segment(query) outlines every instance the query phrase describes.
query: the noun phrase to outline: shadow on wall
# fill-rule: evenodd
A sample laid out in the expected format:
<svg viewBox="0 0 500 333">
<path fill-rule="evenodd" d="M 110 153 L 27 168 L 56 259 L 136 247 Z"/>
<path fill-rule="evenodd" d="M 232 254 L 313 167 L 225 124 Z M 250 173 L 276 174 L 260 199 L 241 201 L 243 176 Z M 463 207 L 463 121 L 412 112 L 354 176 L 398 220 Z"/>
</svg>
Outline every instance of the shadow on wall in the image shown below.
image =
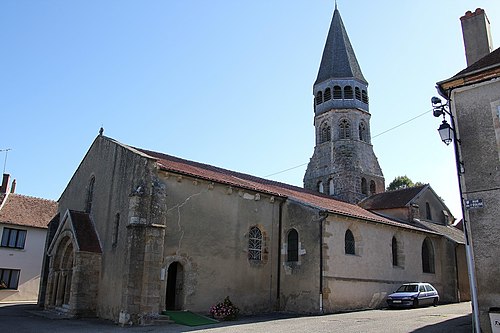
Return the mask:
<svg viewBox="0 0 500 333">
<path fill-rule="evenodd" d="M 369 304 L 369 308 L 378 308 L 383 307 L 386 305 L 385 301 L 387 294 L 387 292 L 379 292 L 381 293 L 377 293 L 373 294 L 372 298 Z"/>
</svg>

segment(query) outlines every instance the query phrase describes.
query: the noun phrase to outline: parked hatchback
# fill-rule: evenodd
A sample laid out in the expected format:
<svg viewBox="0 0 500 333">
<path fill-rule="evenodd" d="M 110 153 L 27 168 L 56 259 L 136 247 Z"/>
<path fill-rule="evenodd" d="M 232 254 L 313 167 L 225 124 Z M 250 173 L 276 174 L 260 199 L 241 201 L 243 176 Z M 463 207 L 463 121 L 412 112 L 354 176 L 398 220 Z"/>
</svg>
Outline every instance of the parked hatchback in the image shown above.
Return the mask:
<svg viewBox="0 0 500 333">
<path fill-rule="evenodd" d="M 388 296 L 386 301 L 389 307 L 416 307 L 420 305 L 429 305 L 431 304 L 435 306 L 439 303 L 439 296 L 437 291 L 431 284 L 427 283 L 409 283 L 402 285 L 393 293 Z"/>
</svg>

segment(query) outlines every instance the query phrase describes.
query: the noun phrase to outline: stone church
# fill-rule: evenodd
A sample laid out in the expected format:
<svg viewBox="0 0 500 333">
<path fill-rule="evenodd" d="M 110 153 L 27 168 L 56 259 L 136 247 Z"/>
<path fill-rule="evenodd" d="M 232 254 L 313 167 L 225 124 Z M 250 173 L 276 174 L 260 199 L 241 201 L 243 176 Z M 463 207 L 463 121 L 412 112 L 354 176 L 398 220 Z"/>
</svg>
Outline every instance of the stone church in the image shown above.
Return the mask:
<svg viewBox="0 0 500 333">
<path fill-rule="evenodd" d="M 365 202 L 367 208 L 357 205 L 359 201 L 384 194 L 384 179 L 371 145 L 367 85 L 356 59 L 338 10 L 335 9 L 317 79 L 314 85 L 316 146 L 304 179 L 304 188 L 289 185 L 128 145 L 100 134 L 94 141 L 59 199 L 58 213 L 49 226 L 39 302 L 49 309 L 56 309 L 77 316 L 96 316 L 120 322 L 145 324 L 166 309 L 189 310 L 206 314 L 211 306 L 228 296 L 245 314 L 278 311 L 301 313 L 318 313 L 381 307 L 385 304 L 385 296 L 401 283 L 413 281 L 429 281 L 439 290 L 442 302 L 460 301 L 461 278 L 464 267 L 455 257 L 462 255 L 463 239 L 452 231 L 453 216 L 429 187 L 411 194 L 401 191 L 388 198 Z M 434 217 L 420 213 L 419 205 L 433 210 Z"/>
</svg>

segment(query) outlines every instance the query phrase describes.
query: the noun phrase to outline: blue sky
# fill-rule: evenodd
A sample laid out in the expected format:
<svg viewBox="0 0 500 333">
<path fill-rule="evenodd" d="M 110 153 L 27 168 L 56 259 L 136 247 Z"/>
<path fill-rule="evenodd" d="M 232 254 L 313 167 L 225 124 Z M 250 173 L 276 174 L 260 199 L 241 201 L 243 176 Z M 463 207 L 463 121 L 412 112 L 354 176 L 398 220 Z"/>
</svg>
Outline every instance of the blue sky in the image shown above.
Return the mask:
<svg viewBox="0 0 500 333">
<path fill-rule="evenodd" d="M 57 200 L 102 126 L 105 134 L 124 143 L 300 186 L 314 146 L 312 91 L 334 7 L 333 0 L 213 1 L 192 0 L 148 1 L 39 1 L 5 0 L 0 3 L 0 71 L 1 149 L 10 148 L 5 171 L 17 180 L 17 193 Z M 456 216 L 461 215 L 452 147 L 441 143 L 436 130 L 441 121 L 431 115 L 430 98 L 436 94 L 435 83 L 451 76 L 466 67 L 459 18 L 468 10 L 484 8 L 490 20 L 495 49 L 500 45 L 500 3 L 493 1 L 442 0 L 438 1 L 373 1 L 357 2 L 338 0 L 338 7 L 369 88 L 372 142 L 388 184 L 397 175 L 407 175 L 415 181 L 430 183 Z M 426 111 L 425 115 L 386 133 L 378 135 Z M 0 153 L 3 170 L 5 153 Z"/>
</svg>

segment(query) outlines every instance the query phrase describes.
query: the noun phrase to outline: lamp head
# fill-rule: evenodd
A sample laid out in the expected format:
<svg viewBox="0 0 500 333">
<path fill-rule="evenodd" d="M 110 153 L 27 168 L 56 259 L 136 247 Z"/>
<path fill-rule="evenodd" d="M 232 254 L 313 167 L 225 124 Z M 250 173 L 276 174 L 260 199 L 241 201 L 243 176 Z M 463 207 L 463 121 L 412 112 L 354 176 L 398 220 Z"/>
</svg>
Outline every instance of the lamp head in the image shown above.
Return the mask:
<svg viewBox="0 0 500 333">
<path fill-rule="evenodd" d="M 431 98 L 431 102 L 433 106 L 436 105 L 441 105 L 442 103 L 441 99 L 435 96 Z"/>
<path fill-rule="evenodd" d="M 453 141 L 454 135 L 454 131 L 452 127 L 445 121 L 444 119 L 438 130 L 439 133 L 442 141 L 447 145 L 448 145 Z"/>
</svg>

